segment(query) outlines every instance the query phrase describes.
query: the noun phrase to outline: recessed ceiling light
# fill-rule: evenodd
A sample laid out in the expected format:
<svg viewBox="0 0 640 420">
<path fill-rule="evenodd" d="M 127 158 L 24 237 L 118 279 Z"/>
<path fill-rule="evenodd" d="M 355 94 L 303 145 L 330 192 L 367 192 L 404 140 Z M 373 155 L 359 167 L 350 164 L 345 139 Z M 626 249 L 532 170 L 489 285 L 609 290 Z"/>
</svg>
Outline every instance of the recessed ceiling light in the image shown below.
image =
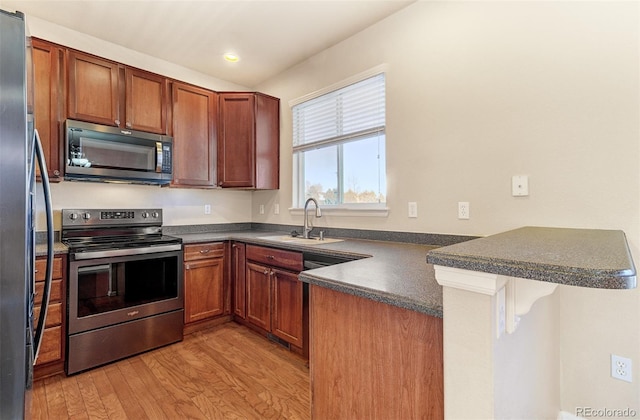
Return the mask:
<svg viewBox="0 0 640 420">
<path fill-rule="evenodd" d="M 223 56 L 226 61 L 234 63 L 239 61 L 239 56 L 233 53 L 225 53 Z"/>
</svg>

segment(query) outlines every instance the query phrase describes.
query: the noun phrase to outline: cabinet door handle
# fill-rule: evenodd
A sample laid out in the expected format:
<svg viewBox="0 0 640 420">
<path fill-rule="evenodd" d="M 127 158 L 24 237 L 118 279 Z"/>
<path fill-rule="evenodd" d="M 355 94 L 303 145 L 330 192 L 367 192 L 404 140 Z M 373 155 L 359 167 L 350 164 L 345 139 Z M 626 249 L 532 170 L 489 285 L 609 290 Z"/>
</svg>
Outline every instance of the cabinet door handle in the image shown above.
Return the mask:
<svg viewBox="0 0 640 420">
<path fill-rule="evenodd" d="M 275 260 L 275 256 L 271 255 L 267 255 L 267 259 L 273 260 L 274 258 Z"/>
<path fill-rule="evenodd" d="M 131 128 L 132 127 L 132 123 L 127 121 L 125 124 L 127 128 Z"/>
<path fill-rule="evenodd" d="M 120 121 L 121 120 L 117 119 L 113 122 L 118 126 L 120 125 Z"/>
<path fill-rule="evenodd" d="M 263 273 L 263 274 L 268 275 L 269 274 L 269 270 L 267 269 L 265 269 Z"/>
<path fill-rule="evenodd" d="M 186 264 L 185 267 L 186 270 L 190 270 L 190 265 L 188 264 Z"/>
</svg>

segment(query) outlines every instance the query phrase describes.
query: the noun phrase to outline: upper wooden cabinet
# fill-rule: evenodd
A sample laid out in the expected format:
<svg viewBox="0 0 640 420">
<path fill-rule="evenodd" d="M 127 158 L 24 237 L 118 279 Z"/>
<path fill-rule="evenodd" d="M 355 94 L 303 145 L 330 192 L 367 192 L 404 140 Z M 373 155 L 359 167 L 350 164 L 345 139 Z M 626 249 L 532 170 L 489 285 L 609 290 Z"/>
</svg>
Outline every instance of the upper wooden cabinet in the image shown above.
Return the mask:
<svg viewBox="0 0 640 420">
<path fill-rule="evenodd" d="M 35 126 L 38 131 L 42 144 L 50 181 L 57 182 L 62 181 L 63 155 L 62 150 L 64 142 L 61 132 L 61 125 L 64 120 L 65 91 L 64 86 L 64 48 L 48 42 L 32 38 L 32 54 L 34 73 L 34 82 L 33 91 L 35 103 L 34 109 L 35 117 Z"/>
<path fill-rule="evenodd" d="M 279 189 L 279 99 L 259 93 L 224 92 L 219 94 L 218 159 L 218 186 L 225 188 Z"/>
<path fill-rule="evenodd" d="M 173 186 L 215 187 L 216 183 L 215 175 L 216 153 L 216 134 L 217 96 L 215 92 L 178 82 L 172 82 L 172 114 L 173 148 Z"/>
<path fill-rule="evenodd" d="M 125 128 L 161 134 L 167 134 L 167 79 L 162 76 L 141 70 L 124 66 L 118 63 L 69 49 L 67 53 L 68 71 L 68 118 Z"/>
</svg>

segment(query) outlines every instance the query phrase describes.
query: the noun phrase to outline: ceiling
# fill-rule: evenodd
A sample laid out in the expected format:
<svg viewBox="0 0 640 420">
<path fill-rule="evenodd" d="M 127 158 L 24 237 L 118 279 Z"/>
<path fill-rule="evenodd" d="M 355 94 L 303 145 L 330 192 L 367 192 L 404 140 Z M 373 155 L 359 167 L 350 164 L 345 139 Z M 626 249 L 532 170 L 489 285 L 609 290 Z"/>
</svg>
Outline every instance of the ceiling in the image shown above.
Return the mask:
<svg viewBox="0 0 640 420">
<path fill-rule="evenodd" d="M 225 80 L 251 88 L 313 55 L 341 41 L 410 4 L 416 0 L 286 0 L 282 1 L 252 0 L 221 1 L 215 0 L 0 0 L 0 7 L 6 10 L 18 10 L 59 25 Z M 241 57 L 238 63 L 229 63 L 223 60 L 222 55 L 232 51 Z"/>
</svg>

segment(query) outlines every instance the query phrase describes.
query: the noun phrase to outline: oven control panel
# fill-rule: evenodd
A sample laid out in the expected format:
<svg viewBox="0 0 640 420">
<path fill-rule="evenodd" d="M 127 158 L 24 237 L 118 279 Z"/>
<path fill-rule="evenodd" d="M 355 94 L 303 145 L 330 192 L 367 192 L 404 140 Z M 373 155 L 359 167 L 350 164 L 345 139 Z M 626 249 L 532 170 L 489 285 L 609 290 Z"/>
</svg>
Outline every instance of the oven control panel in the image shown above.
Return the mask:
<svg viewBox="0 0 640 420">
<path fill-rule="evenodd" d="M 162 209 L 62 209 L 62 228 L 68 228 L 90 226 L 119 226 L 124 225 L 128 226 L 143 225 L 162 225 Z"/>
</svg>

